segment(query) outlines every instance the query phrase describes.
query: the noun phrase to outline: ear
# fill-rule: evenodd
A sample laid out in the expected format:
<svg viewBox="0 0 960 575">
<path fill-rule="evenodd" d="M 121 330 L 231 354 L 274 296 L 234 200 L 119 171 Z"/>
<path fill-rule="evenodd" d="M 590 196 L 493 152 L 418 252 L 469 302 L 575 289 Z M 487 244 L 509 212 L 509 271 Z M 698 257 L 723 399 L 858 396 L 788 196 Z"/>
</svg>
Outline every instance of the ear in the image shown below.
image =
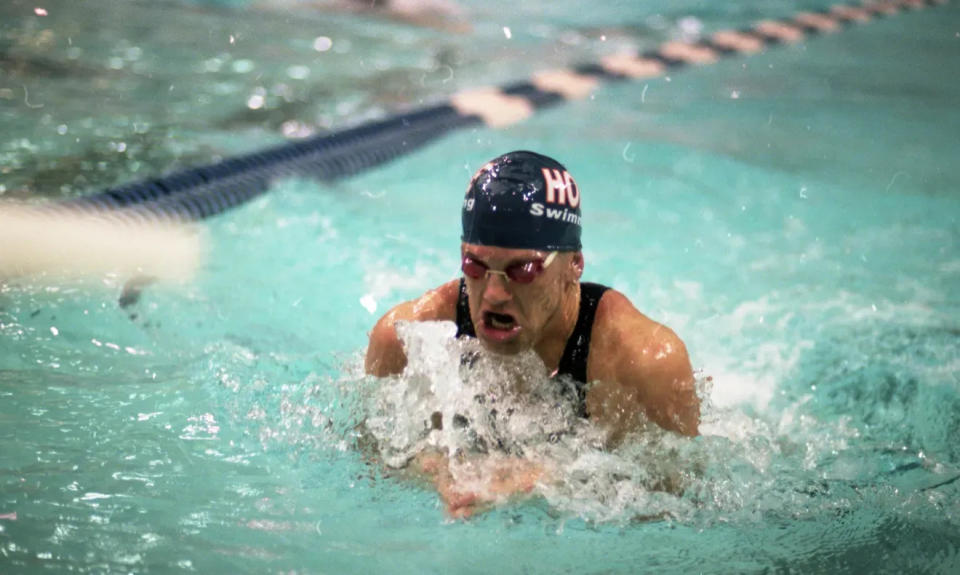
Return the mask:
<svg viewBox="0 0 960 575">
<path fill-rule="evenodd" d="M 571 260 L 571 265 L 575 274 L 576 279 L 579 280 L 582 275 L 584 267 L 584 258 L 582 252 L 578 251 L 573 256 Z"/>
</svg>

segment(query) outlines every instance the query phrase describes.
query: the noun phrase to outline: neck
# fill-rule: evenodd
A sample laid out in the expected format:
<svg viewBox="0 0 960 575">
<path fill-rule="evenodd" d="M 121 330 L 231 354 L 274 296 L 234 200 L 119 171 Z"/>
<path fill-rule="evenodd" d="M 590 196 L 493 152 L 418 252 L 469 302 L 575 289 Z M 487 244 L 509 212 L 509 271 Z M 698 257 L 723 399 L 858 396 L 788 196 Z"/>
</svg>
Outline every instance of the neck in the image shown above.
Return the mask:
<svg viewBox="0 0 960 575">
<path fill-rule="evenodd" d="M 557 370 L 568 340 L 572 334 L 575 327 L 579 313 L 580 301 L 580 287 L 579 282 L 573 282 L 563 292 L 559 305 L 547 324 L 544 335 L 534 347 L 536 352 L 552 374 Z"/>
</svg>

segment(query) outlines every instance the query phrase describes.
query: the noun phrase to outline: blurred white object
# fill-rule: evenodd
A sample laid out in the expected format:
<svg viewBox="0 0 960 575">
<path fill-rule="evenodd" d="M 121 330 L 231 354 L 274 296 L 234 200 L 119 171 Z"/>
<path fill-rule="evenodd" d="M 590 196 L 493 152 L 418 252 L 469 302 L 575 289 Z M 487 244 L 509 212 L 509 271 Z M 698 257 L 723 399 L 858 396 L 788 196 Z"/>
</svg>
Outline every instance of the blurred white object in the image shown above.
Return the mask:
<svg viewBox="0 0 960 575">
<path fill-rule="evenodd" d="M 684 42 L 694 42 L 700 39 L 703 28 L 703 23 L 698 19 L 692 16 L 688 16 L 680 19 L 677 23 L 677 37 Z"/>
<path fill-rule="evenodd" d="M 50 278 L 96 276 L 114 274 L 124 277 L 148 277 L 163 281 L 183 281 L 191 278 L 201 265 L 204 253 L 204 238 L 198 226 L 179 222 L 137 221 L 121 212 L 88 213 L 62 208 L 39 208 L 10 203 L 0 205 L 0 280 L 11 277 L 44 275 Z"/>
</svg>

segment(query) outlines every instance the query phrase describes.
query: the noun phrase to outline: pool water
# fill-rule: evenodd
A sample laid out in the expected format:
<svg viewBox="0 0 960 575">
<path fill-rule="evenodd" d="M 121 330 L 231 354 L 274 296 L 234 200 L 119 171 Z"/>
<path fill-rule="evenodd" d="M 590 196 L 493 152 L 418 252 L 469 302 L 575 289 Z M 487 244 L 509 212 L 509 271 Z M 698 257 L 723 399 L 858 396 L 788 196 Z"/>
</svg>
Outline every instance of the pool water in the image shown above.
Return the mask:
<svg viewBox="0 0 960 575">
<path fill-rule="evenodd" d="M 588 99 L 544 111 L 512 128 L 465 130 L 369 173 L 330 184 L 301 179 L 276 182 L 270 194 L 203 224 L 210 244 L 209 264 L 190 284 L 151 286 L 132 307 L 117 305 L 123 278 L 50 285 L 34 279 L 0 282 L 0 570 L 6 572 L 576 572 L 956 572 L 960 565 L 960 266 L 956 156 L 960 119 L 960 9 L 953 3 L 898 15 L 747 58 L 731 58 L 655 80 L 602 86 Z M 535 70 L 596 60 L 602 54 L 829 6 L 813 1 L 742 2 L 717 7 L 698 2 L 614 3 L 588 11 L 573 3 L 460 2 L 473 28 L 461 34 L 303 4 L 135 2 L 78 4 L 13 1 L 0 5 L 0 199 L 69 198 L 180 166 L 200 164 L 304 135 L 342 128 L 440 99 L 458 90 L 526 78 Z M 448 521 L 434 491 L 400 476 L 383 461 L 393 450 L 359 445 L 364 425 L 402 452 L 418 440 L 397 425 L 400 415 L 430 406 L 403 391 L 432 386 L 440 401 L 484 384 L 449 372 L 450 350 L 430 325 L 409 336 L 436 354 L 411 360 L 417 375 L 376 382 L 360 373 L 367 332 L 382 312 L 457 274 L 460 201 L 470 174 L 492 156 L 517 148 L 540 150 L 565 162 L 583 190 L 585 279 L 610 284 L 685 339 L 703 391 L 702 437 L 689 440 L 649 430 L 616 451 L 594 448 L 582 423 L 574 440 L 547 445 L 533 432 L 516 440 L 556 458 L 561 480 L 538 488 L 532 500 L 504 505 L 467 521 Z M 521 433 L 551 420 L 527 404 Z M 663 492 L 655 484 L 670 474 L 683 476 L 683 493 Z"/>
</svg>

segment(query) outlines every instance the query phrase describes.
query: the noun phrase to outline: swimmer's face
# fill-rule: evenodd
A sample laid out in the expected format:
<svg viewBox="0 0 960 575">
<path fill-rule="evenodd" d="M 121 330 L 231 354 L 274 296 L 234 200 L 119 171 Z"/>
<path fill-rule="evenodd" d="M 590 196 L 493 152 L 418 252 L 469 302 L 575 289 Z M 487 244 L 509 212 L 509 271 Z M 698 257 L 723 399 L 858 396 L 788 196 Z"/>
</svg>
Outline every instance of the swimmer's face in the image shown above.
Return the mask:
<svg viewBox="0 0 960 575">
<path fill-rule="evenodd" d="M 564 293 L 576 285 L 579 274 L 577 265 L 579 254 L 559 253 L 549 260 L 549 252 L 491 247 L 471 244 L 461 244 L 461 257 L 475 272 L 477 264 L 494 272 L 515 271 L 526 264 L 526 270 L 540 271 L 529 284 L 516 281 L 497 273 L 481 274 L 479 278 L 464 273 L 470 306 L 470 315 L 478 338 L 488 350 L 502 354 L 514 354 L 533 348 L 558 324 L 560 306 Z M 544 262 L 549 263 L 540 270 Z"/>
</svg>

